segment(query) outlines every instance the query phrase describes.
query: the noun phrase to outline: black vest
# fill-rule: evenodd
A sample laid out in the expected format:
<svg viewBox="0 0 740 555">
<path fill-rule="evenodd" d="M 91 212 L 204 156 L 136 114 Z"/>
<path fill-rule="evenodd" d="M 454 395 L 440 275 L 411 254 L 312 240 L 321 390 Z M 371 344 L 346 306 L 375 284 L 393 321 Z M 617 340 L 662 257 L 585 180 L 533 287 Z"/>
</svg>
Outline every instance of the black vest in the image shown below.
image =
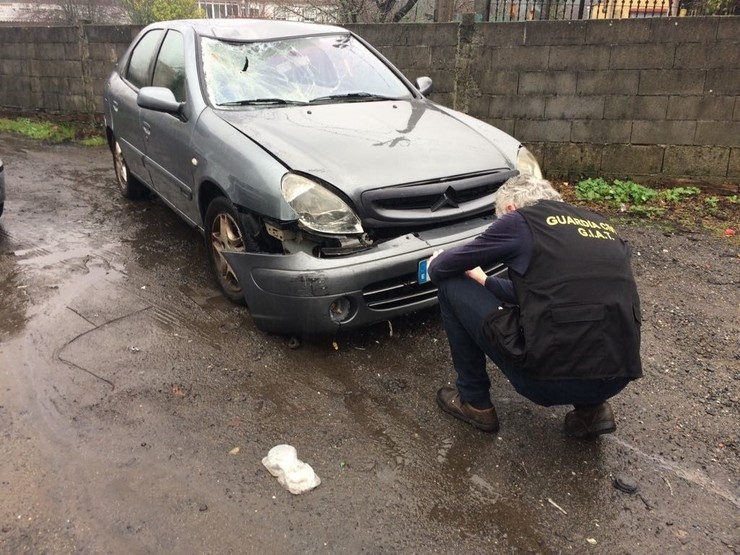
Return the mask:
<svg viewBox="0 0 740 555">
<path fill-rule="evenodd" d="M 509 327 L 509 333 L 518 326 L 516 336 L 502 337 L 500 329 L 496 334 L 499 351 L 503 349 L 521 371 L 533 377 L 545 379 L 567 378 L 580 379 L 623 377 L 636 378 L 642 375 L 640 356 L 640 303 L 630 264 L 631 250 L 603 217 L 589 211 L 558 201 L 541 201 L 537 204 L 517 210 L 529 225 L 533 238 L 533 251 L 531 261 L 524 275 L 509 270 L 519 304 L 494 314 L 499 326 Z"/>
</svg>

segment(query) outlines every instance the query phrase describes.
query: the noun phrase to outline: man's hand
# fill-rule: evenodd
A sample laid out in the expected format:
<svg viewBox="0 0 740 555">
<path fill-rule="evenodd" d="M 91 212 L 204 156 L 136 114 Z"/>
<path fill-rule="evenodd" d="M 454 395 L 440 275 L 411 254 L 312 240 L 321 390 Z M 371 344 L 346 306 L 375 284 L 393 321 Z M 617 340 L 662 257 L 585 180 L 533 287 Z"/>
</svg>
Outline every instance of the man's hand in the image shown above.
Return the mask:
<svg viewBox="0 0 740 555">
<path fill-rule="evenodd" d="M 479 283 L 484 286 L 487 278 L 487 274 L 483 271 L 481 267 L 477 267 L 466 271 L 465 274 Z"/>
</svg>

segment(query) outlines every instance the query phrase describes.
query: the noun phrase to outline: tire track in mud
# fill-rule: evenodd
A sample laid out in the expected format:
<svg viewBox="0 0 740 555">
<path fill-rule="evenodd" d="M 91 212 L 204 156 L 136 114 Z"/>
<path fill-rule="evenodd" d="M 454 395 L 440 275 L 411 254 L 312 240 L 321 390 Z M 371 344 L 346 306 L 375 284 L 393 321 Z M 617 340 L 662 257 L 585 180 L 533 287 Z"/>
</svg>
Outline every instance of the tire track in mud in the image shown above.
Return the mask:
<svg viewBox="0 0 740 555">
<path fill-rule="evenodd" d="M 167 307 L 157 304 L 152 304 L 152 316 L 161 326 L 170 331 L 182 329 L 197 336 L 200 339 L 207 342 L 209 346 L 217 350 L 221 350 L 221 343 L 222 335 L 219 330 L 208 327 L 205 330 L 201 322 L 194 322 L 192 316 L 189 316 L 185 310 L 175 308 L 171 305 Z M 212 322 L 216 325 L 220 325 L 219 318 L 216 317 L 207 310 L 194 303 L 203 314 Z"/>
</svg>

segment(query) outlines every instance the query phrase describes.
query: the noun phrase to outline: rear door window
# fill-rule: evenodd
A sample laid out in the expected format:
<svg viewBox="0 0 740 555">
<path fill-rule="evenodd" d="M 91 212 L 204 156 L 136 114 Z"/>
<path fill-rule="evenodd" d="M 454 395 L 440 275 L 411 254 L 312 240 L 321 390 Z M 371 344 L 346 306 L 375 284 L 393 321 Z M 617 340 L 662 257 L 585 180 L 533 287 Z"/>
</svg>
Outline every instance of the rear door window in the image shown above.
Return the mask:
<svg viewBox="0 0 740 555">
<path fill-rule="evenodd" d="M 132 53 L 126 73 L 125 79 L 138 89 L 149 84 L 149 71 L 158 46 L 164 31 L 160 29 L 156 29 L 149 32 L 141 39 L 135 47 Z"/>
</svg>

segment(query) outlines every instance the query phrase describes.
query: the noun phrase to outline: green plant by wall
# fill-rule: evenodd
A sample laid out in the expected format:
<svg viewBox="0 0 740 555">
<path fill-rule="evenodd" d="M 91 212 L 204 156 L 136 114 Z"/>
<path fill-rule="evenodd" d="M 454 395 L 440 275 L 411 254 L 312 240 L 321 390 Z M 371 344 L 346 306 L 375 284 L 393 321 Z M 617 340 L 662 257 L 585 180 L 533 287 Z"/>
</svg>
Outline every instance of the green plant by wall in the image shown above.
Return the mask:
<svg viewBox="0 0 740 555">
<path fill-rule="evenodd" d="M 643 205 L 658 195 L 657 191 L 651 189 L 629 180 L 614 180 L 611 184 L 602 178 L 591 178 L 580 181 L 576 186 L 576 196 L 581 200 L 605 202 L 618 205 L 626 203 L 634 205 Z"/>
<path fill-rule="evenodd" d="M 28 118 L 18 118 L 14 119 L 0 118 L 0 132 L 6 132 L 24 136 L 29 138 L 52 143 L 76 142 L 88 146 L 101 146 L 107 144 L 104 135 L 95 128 L 89 128 L 71 123 L 58 123 L 40 120 L 32 120 Z"/>
<path fill-rule="evenodd" d="M 0 131 L 9 132 L 22 135 L 34 139 L 48 141 L 54 143 L 59 143 L 71 140 L 75 137 L 75 130 L 73 126 L 48 122 L 33 121 L 27 118 L 11 119 L 0 118 Z"/>
<path fill-rule="evenodd" d="M 719 204 L 719 198 L 715 196 L 711 196 L 704 199 L 704 203 L 711 209 L 715 210 L 718 208 Z"/>
<path fill-rule="evenodd" d="M 574 195 L 576 201 L 580 201 L 599 210 L 616 210 L 627 218 L 651 219 L 662 225 L 673 226 L 677 225 L 683 229 L 691 229 L 701 227 L 720 229 L 724 234 L 726 229 L 734 229 L 737 225 L 737 205 L 740 200 L 739 195 L 723 196 L 703 196 L 699 188 L 691 186 L 653 189 L 630 180 L 614 180 L 610 182 L 600 177 L 584 179 L 578 182 L 573 189 L 563 191 L 565 196 Z"/>
<path fill-rule="evenodd" d="M 698 195 L 700 193 L 700 189 L 696 187 L 675 187 L 677 188 L 665 189 L 661 194 L 666 201 L 671 202 L 680 202 L 682 199 Z"/>
</svg>

